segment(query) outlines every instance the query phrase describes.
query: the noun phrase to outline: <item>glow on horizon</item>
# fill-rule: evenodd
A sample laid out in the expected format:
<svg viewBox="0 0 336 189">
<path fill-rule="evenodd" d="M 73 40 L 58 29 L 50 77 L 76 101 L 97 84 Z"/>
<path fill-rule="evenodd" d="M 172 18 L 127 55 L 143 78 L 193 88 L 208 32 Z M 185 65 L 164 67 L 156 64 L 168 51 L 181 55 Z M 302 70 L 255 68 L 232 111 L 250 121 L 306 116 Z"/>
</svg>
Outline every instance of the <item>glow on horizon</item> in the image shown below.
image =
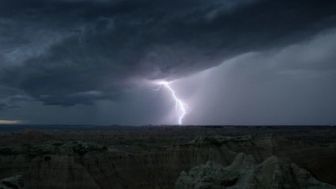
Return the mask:
<svg viewBox="0 0 336 189">
<path fill-rule="evenodd" d="M 178 125 L 182 125 L 183 124 L 183 120 L 187 112 L 186 109 L 186 104 L 177 96 L 175 90 L 170 86 L 171 82 L 165 81 L 157 81 L 155 83 L 166 88 L 170 93 L 172 97 L 176 104 L 176 111 L 178 115 L 178 121 L 177 119 Z"/>
<path fill-rule="evenodd" d="M 13 125 L 23 123 L 21 121 L 17 120 L 0 120 L 0 125 Z"/>
</svg>

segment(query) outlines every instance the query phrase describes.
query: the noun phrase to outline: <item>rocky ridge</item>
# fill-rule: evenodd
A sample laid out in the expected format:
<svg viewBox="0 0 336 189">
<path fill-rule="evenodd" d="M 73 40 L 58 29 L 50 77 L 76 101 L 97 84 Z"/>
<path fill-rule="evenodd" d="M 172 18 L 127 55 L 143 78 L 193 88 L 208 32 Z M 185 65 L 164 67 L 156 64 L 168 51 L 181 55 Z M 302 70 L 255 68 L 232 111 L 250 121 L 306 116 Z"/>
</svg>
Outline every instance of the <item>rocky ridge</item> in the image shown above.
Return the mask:
<svg viewBox="0 0 336 189">
<path fill-rule="evenodd" d="M 176 185 L 176 189 L 228 189 L 226 188 L 235 189 L 336 189 L 336 187 L 319 181 L 312 176 L 309 172 L 288 161 L 283 160 L 275 156 L 271 156 L 258 165 L 251 155 L 246 155 L 240 152 L 230 166 L 225 167 L 217 163 L 209 161 L 205 164 L 193 168 L 187 173 L 183 171 L 177 180 Z"/>
<path fill-rule="evenodd" d="M 211 161 L 225 168 L 231 165 L 241 152 L 254 158 L 250 164 L 254 167 L 259 166 L 268 160 L 276 158 L 284 162 L 284 158 L 311 173 L 316 180 L 335 185 L 336 176 L 335 172 L 336 168 L 333 163 L 336 157 L 336 141 L 332 129 L 315 129 L 311 131 L 307 129 L 300 130 L 291 128 L 287 131 L 283 129 L 263 128 L 224 128 L 220 127 L 208 128 L 189 127 L 177 128 L 151 128 L 145 129 L 133 128 L 129 130 L 125 127 L 111 131 L 101 131 L 51 132 L 8 134 L 0 137 L 0 179 L 22 174 L 26 189 L 59 189 L 63 188 L 80 189 L 110 189 L 113 185 L 113 189 L 174 189 L 177 180 L 183 170 L 190 170 Z M 232 180 L 228 179 L 226 183 L 231 184 Z M 239 182 L 244 177 L 238 176 Z M 294 171 L 294 167 L 288 170 Z M 262 180 L 268 180 L 266 176 Z"/>
</svg>

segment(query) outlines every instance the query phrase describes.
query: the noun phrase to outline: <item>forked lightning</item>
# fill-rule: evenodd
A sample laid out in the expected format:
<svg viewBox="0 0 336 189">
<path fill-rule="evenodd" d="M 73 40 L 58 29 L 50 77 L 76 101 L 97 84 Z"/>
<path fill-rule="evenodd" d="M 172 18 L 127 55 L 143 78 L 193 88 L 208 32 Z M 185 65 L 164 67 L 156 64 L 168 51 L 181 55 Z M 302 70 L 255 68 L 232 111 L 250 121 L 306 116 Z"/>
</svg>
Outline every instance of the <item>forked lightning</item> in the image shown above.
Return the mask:
<svg viewBox="0 0 336 189">
<path fill-rule="evenodd" d="M 183 124 L 183 120 L 186 114 L 186 105 L 181 99 L 177 97 L 175 90 L 170 86 L 171 82 L 165 81 L 159 81 L 155 83 L 166 88 L 169 92 L 174 100 L 176 104 L 176 111 L 178 116 L 178 120 L 177 121 L 179 125 L 181 125 Z"/>
</svg>

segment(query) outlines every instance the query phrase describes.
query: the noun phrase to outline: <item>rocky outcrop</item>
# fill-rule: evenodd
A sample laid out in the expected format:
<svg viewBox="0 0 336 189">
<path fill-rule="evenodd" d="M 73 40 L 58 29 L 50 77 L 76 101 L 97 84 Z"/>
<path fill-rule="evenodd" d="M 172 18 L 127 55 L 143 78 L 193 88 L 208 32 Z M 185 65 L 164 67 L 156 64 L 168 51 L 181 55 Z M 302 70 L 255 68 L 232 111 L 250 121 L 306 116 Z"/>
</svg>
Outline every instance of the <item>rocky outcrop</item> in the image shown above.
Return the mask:
<svg viewBox="0 0 336 189">
<path fill-rule="evenodd" d="M 236 189 L 336 189 L 334 186 L 318 181 L 307 171 L 290 162 L 278 158 L 274 156 L 270 157 L 260 164 L 257 164 L 252 156 L 241 153 L 240 152 L 230 166 L 224 167 L 220 164 L 209 161 L 205 164 L 192 168 L 188 173 L 182 172 L 176 183 L 176 189 L 223 189 L 227 188 Z"/>
<path fill-rule="evenodd" d="M 222 168 L 236 170 L 222 180 L 214 181 L 233 188 L 237 183 L 249 183 L 241 181 L 243 178 L 248 180 L 252 178 L 271 188 L 274 183 L 269 175 L 279 178 L 285 178 L 292 183 L 310 183 L 315 181 L 305 180 L 305 173 L 299 174 L 301 169 L 296 169 L 296 165 L 307 170 L 320 181 L 336 185 L 335 163 L 336 153 L 336 138 L 330 130 L 317 129 L 310 133 L 300 131 L 295 133 L 292 128 L 287 132 L 281 129 L 281 135 L 267 133 L 269 129 L 238 128 L 217 128 L 181 127 L 174 129 L 170 127 L 160 128 L 140 129 L 136 128 L 121 130 L 114 129 L 110 133 L 104 129 L 102 132 L 91 131 L 75 132 L 60 132 L 44 134 L 8 134 L 0 137 L 0 178 L 5 178 L 12 175 L 23 174 L 26 189 L 59 189 L 63 188 L 80 189 L 173 189 L 177 179 L 183 170 L 189 170 L 200 165 L 205 165 L 208 161 L 217 163 L 208 163 L 215 165 L 207 167 L 222 167 L 216 171 L 221 173 Z M 289 163 L 281 158 L 288 158 L 297 165 Z M 285 175 L 289 175 L 297 180 L 305 181 L 293 181 Z M 275 174 L 276 170 L 280 170 L 281 174 Z M 237 155 L 241 152 L 248 155 Z M 306 171 L 311 179 L 315 179 Z M 233 134 L 226 134 L 229 130 Z M 297 173 L 293 177 L 292 172 Z M 247 176 L 251 173 L 255 176 Z"/>
<path fill-rule="evenodd" d="M 196 138 L 189 143 L 194 144 L 205 144 L 220 145 L 228 143 L 244 142 L 248 142 L 253 140 L 252 136 L 248 135 L 244 136 L 235 136 L 237 137 L 229 136 L 223 136 L 218 135 L 214 136 L 198 137 Z"/>
<path fill-rule="evenodd" d="M 0 180 L 0 189 L 22 189 L 24 188 L 24 184 L 22 176 L 13 176 L 15 177 L 11 177 Z"/>
</svg>

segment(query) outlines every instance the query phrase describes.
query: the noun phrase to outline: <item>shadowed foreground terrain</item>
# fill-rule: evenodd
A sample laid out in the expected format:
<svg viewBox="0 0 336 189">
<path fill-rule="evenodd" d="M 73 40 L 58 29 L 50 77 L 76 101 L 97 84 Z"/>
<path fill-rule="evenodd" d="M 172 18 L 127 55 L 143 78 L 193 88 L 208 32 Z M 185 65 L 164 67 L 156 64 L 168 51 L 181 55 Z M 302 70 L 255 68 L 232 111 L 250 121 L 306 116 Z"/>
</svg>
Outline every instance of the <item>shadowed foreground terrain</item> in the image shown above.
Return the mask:
<svg viewBox="0 0 336 189">
<path fill-rule="evenodd" d="M 219 189 L 226 188 L 239 189 L 276 188 L 291 189 L 316 189 L 320 188 L 327 189 L 336 188 L 336 128 L 323 126 L 309 127 L 291 127 L 287 126 L 269 127 L 235 127 L 231 126 L 221 127 L 174 127 L 170 126 L 150 127 L 122 127 L 118 126 L 108 127 L 82 126 L 4 126 L 0 128 L 0 189 L 15 188 L 40 189 L 172 189 Z"/>
</svg>

